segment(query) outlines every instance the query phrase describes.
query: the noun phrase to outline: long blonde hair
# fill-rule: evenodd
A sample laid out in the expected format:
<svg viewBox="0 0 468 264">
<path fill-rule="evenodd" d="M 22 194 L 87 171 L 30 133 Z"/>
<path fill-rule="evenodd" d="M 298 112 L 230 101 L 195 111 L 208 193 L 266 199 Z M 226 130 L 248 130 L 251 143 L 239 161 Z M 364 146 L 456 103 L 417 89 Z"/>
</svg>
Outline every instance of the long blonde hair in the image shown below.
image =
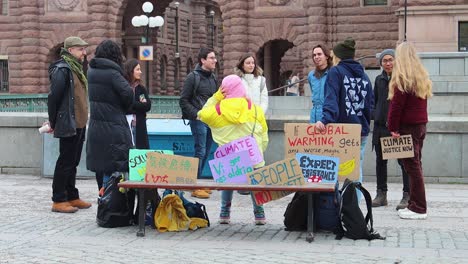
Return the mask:
<svg viewBox="0 0 468 264">
<path fill-rule="evenodd" d="M 395 60 L 391 80 L 389 84 L 389 92 L 388 99 L 392 100 L 396 88 L 405 93 L 413 94 L 422 99 L 426 99 L 432 96 L 432 82 L 429 78 L 429 74 L 422 64 L 416 53 L 414 46 L 407 42 L 403 42 L 396 47 Z"/>
</svg>

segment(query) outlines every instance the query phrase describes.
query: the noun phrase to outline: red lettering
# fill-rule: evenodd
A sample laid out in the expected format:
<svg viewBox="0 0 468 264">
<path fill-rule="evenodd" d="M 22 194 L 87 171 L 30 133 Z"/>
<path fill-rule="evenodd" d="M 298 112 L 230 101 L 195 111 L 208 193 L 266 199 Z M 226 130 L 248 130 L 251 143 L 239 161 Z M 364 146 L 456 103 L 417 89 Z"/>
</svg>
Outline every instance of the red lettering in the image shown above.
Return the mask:
<svg viewBox="0 0 468 264">
<path fill-rule="evenodd" d="M 162 176 L 154 175 L 149 175 L 148 173 L 146 174 L 145 175 L 145 182 L 152 183 L 168 183 L 168 176 L 166 175 Z"/>
<path fill-rule="evenodd" d="M 260 192 L 255 192 L 255 199 L 257 204 L 260 205 L 264 204 L 272 200 L 272 197 L 270 192 L 268 191 L 258 191 Z"/>
</svg>

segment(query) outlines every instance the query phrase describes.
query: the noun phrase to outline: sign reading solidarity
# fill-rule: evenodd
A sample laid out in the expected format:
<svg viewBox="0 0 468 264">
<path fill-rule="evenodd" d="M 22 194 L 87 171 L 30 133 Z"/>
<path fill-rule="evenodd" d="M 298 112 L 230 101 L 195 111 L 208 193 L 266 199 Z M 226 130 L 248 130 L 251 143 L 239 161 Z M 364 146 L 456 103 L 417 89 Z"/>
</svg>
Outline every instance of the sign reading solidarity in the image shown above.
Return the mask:
<svg viewBox="0 0 468 264">
<path fill-rule="evenodd" d="M 246 174 L 253 171 L 252 162 L 250 158 L 247 150 L 246 150 L 235 153 L 232 153 L 226 156 L 209 161 L 210 168 L 215 182 L 222 183 L 229 183 L 246 184 L 248 183 L 247 179 Z"/>
<path fill-rule="evenodd" d="M 381 146 L 382 150 L 382 157 L 384 160 L 391 159 L 407 158 L 414 157 L 414 150 L 413 143 L 411 135 L 402 135 L 398 138 L 388 137 L 384 137 L 380 139 Z"/>
<path fill-rule="evenodd" d="M 252 185 L 304 185 L 305 183 L 304 178 L 296 158 L 289 158 L 264 167 L 247 174 L 248 181 Z M 290 192 L 284 191 L 253 191 L 254 198 L 257 204 L 261 205 L 273 200 L 281 198 L 290 194 Z"/>
<path fill-rule="evenodd" d="M 221 146 L 217 148 L 214 154 L 214 158 L 218 159 L 228 155 L 232 153 L 241 152 L 239 151 L 247 150 L 250 158 L 255 166 L 263 161 L 263 156 L 254 137 L 250 136 L 246 136 L 230 142 Z"/>
<path fill-rule="evenodd" d="M 355 181 L 359 179 L 360 163 L 361 127 L 359 124 L 347 124 L 335 123 L 327 124 L 325 131 L 321 132 L 317 130 L 314 124 L 296 123 L 285 123 L 285 157 L 295 157 L 296 153 L 301 153 L 338 157 L 340 162 L 338 169 L 339 180 L 344 181 L 345 177 Z"/>
<path fill-rule="evenodd" d="M 129 180 L 134 181 L 144 181 L 146 172 L 146 169 L 147 153 L 150 152 L 164 153 L 163 154 L 173 155 L 173 151 L 171 150 L 157 150 L 137 149 L 130 149 L 129 154 Z"/>
<path fill-rule="evenodd" d="M 154 152 L 149 152 L 147 155 L 147 165 L 145 178 L 145 182 L 152 183 L 162 183 L 185 184 L 195 184 L 197 180 L 198 162 L 198 158 L 194 158 L 176 155 L 167 155 Z"/>
<path fill-rule="evenodd" d="M 139 60 L 142 61 L 152 61 L 153 59 L 153 46 L 139 46 Z"/>
<path fill-rule="evenodd" d="M 296 157 L 305 179 L 308 182 L 316 182 L 333 183 L 337 182 L 338 178 L 338 171 L 339 159 L 338 157 L 322 156 L 315 155 L 302 153 L 296 153 Z"/>
</svg>

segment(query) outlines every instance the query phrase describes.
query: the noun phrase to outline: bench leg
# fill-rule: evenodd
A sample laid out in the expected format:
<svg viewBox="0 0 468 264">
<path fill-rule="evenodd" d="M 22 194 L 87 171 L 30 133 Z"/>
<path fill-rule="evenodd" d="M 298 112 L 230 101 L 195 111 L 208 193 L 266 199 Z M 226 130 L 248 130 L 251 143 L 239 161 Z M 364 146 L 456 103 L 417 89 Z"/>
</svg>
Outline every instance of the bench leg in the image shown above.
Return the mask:
<svg viewBox="0 0 468 264">
<path fill-rule="evenodd" d="M 309 194 L 308 192 L 308 208 L 307 227 L 307 234 L 306 241 L 310 243 L 314 240 L 315 223 L 314 218 L 314 193 L 310 192 Z"/>
<path fill-rule="evenodd" d="M 143 189 L 138 189 L 139 205 L 138 220 L 139 226 L 139 230 L 137 231 L 137 235 L 138 237 L 142 237 L 145 236 L 145 215 L 146 207 L 145 190 Z"/>
</svg>

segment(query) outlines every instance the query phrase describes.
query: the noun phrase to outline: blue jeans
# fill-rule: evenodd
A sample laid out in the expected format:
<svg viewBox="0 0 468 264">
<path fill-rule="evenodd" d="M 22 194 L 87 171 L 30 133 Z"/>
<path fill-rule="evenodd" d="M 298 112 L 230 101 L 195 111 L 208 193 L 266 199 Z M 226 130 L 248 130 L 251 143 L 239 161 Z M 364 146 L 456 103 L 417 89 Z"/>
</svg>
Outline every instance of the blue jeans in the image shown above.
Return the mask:
<svg viewBox="0 0 468 264">
<path fill-rule="evenodd" d="M 360 172 L 358 182 L 362 183 L 363 175 L 363 170 L 362 170 L 366 144 L 367 144 L 367 136 L 361 136 L 360 155 Z M 358 190 L 357 189 L 358 201 L 359 202 L 362 196 L 362 193 Z"/>
<path fill-rule="evenodd" d="M 230 216 L 230 212 L 233 195 L 233 191 L 231 190 L 223 190 L 221 194 L 221 211 L 220 216 L 223 217 L 228 217 Z M 257 219 L 264 219 L 265 217 L 263 205 L 257 205 L 254 198 L 253 193 L 254 192 L 251 192 L 251 196 L 255 218 Z"/>
<path fill-rule="evenodd" d="M 201 121 L 197 120 L 190 120 L 190 126 L 191 130 L 194 140 L 194 151 L 195 149 L 194 157 L 198 158 L 199 160 L 197 178 L 200 178 L 205 165 L 209 155 L 213 142 L 213 140 L 210 128 L 206 124 Z"/>
</svg>

